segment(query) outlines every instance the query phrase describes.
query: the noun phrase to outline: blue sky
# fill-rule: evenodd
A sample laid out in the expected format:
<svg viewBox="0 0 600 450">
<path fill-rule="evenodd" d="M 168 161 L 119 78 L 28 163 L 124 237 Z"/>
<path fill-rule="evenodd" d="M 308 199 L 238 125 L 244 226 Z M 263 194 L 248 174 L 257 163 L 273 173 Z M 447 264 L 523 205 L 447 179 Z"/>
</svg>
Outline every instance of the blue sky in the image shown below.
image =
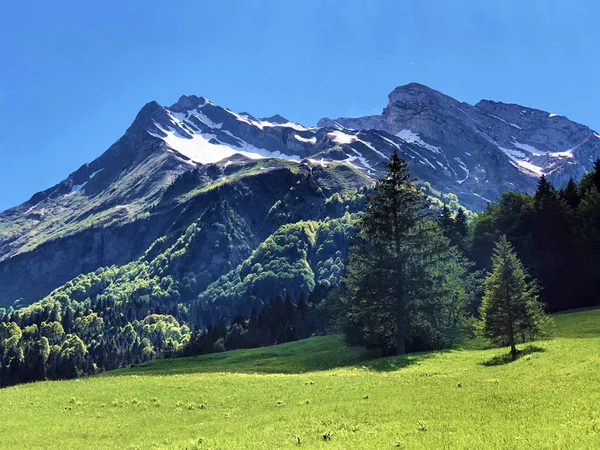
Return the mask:
<svg viewBox="0 0 600 450">
<path fill-rule="evenodd" d="M 261 116 L 278 113 L 309 126 L 324 116 L 356 116 L 381 112 L 393 87 L 413 81 L 421 82 L 461 100 L 474 103 L 483 98 L 523 104 L 561 114 L 600 130 L 600 56 L 599 2 L 595 0 L 504 0 L 500 1 L 462 0 L 338 0 L 168 1 L 108 0 L 100 1 L 5 2 L 0 13 L 0 211 L 27 200 L 34 193 L 54 185 L 83 164 L 96 158 L 124 133 L 143 104 L 151 100 L 170 105 L 182 94 L 200 94 L 223 106 Z"/>
</svg>

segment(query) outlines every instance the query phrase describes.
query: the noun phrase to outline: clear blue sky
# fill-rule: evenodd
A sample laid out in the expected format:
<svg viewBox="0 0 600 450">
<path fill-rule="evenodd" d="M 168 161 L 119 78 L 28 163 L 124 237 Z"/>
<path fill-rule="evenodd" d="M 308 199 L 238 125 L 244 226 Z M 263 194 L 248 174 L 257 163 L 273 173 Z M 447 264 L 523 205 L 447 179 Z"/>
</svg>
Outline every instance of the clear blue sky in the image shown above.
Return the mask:
<svg viewBox="0 0 600 450">
<path fill-rule="evenodd" d="M 0 11 L 0 211 L 26 200 L 34 193 L 54 185 L 84 163 L 91 161 L 122 135 L 144 103 L 152 100 L 171 105 L 182 93 L 202 95 L 223 106 L 261 116 L 278 113 L 308 125 L 325 116 L 377 114 L 386 105 L 388 93 L 396 86 L 416 80 L 471 104 L 483 98 L 523 104 L 561 114 L 600 130 L 600 50 L 599 4 L 598 0 L 456 0 L 326 0 L 174 1 L 158 0 L 50 1 L 4 2 Z"/>
</svg>

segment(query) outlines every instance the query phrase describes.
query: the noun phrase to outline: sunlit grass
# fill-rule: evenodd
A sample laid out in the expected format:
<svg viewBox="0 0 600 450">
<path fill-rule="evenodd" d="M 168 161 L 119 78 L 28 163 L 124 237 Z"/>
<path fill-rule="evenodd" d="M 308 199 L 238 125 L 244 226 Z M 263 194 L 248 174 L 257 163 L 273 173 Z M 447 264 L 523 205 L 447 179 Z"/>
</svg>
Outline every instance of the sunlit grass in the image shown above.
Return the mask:
<svg viewBox="0 0 600 450">
<path fill-rule="evenodd" d="M 485 367 L 484 362 L 507 353 L 506 349 L 471 350 L 467 349 L 417 354 L 402 358 L 373 359 L 370 352 L 345 346 L 339 336 L 322 337 L 269 348 L 232 352 L 186 359 L 156 361 L 130 369 L 79 380 L 37 383 L 0 390 L 1 448 L 167 448 L 258 449 L 302 448 L 363 449 L 407 448 L 600 448 L 600 309 L 555 316 L 556 339 L 533 344 L 542 351 L 531 352 L 508 364 Z"/>
</svg>

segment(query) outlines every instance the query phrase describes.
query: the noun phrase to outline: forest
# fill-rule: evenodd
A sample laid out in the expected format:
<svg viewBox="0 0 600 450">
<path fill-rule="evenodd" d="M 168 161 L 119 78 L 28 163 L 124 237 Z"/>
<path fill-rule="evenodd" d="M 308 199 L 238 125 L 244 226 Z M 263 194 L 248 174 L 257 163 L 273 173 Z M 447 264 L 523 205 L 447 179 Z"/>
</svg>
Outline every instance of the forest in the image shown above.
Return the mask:
<svg viewBox="0 0 600 450">
<path fill-rule="evenodd" d="M 391 175 L 372 186 L 329 199 L 340 213 L 338 218 L 284 225 L 254 251 L 244 263 L 216 281 L 207 274 L 184 270 L 194 258 L 195 241 L 204 231 L 194 224 L 172 244 L 159 238 L 142 258 L 120 267 L 106 267 L 77 277 L 34 304 L 0 310 L 0 386 L 40 380 L 72 378 L 138 364 L 154 358 L 169 358 L 266 346 L 305 338 L 316 334 L 343 333 L 348 344 L 379 348 L 382 355 L 451 347 L 464 337 L 477 333 L 501 346 L 543 335 L 547 326 L 544 313 L 597 305 L 600 285 L 600 175 L 600 161 L 581 180 L 556 189 L 542 175 L 534 195 L 509 191 L 479 214 L 469 216 L 460 208 L 444 206 L 437 211 L 408 173 L 405 163 L 395 155 L 389 165 Z M 510 333 L 494 319 L 503 314 L 499 283 L 507 287 L 499 273 L 510 266 L 510 287 L 519 301 Z M 224 232 L 219 245 L 228 245 L 228 236 Z"/>
</svg>

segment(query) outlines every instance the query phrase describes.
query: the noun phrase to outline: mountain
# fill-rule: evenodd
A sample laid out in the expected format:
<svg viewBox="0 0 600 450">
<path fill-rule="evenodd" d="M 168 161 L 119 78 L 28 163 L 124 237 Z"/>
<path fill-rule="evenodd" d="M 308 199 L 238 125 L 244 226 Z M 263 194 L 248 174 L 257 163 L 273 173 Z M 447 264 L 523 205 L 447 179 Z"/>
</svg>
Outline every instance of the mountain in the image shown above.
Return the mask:
<svg viewBox="0 0 600 450">
<path fill-rule="evenodd" d="M 595 132 L 564 117 L 524 107 L 483 100 L 474 107 L 416 83 L 395 88 L 382 115 L 357 118 L 322 119 L 316 127 L 306 127 L 278 115 L 263 119 L 223 108 L 202 97 L 184 96 L 167 108 L 153 101 L 145 105 L 122 137 L 97 159 L 79 168 L 59 184 L 37 194 L 25 203 L 0 214 L 0 306 L 7 306 L 19 299 L 26 304 L 41 298 L 81 274 L 92 273 L 100 268 L 173 258 L 150 275 L 160 277 L 170 270 L 173 277 L 191 274 L 202 279 L 187 297 L 190 302 L 198 296 L 214 303 L 240 304 L 240 299 L 255 295 L 256 284 L 269 278 L 267 269 L 255 274 L 243 264 L 262 265 L 261 248 L 279 240 L 277 233 L 290 234 L 302 272 L 293 286 L 269 279 L 275 290 L 306 291 L 323 279 L 335 283 L 344 252 L 345 232 L 338 236 L 331 229 L 345 228 L 344 215 L 359 212 L 366 187 L 381 175 L 390 154 L 397 149 L 430 195 L 457 206 L 456 201 L 477 212 L 507 189 L 532 191 L 543 172 L 556 184 L 563 184 L 571 176 L 578 180 L 600 154 L 600 139 Z M 241 297 L 232 300 L 222 286 L 235 286 Z M 324 251 L 319 244 L 319 233 L 333 240 Z M 192 249 L 183 263 L 171 254 Z"/>
<path fill-rule="evenodd" d="M 381 130 L 421 147 L 423 155 L 429 155 L 436 161 L 431 170 L 451 171 L 456 183 L 478 195 L 495 200 L 500 192 L 508 188 L 530 191 L 536 182 L 536 178 L 544 174 L 555 185 L 562 186 L 572 177 L 576 180 L 592 168 L 594 162 L 600 155 L 600 134 L 563 116 L 517 105 L 483 100 L 473 106 L 416 83 L 396 88 L 390 93 L 388 105 L 380 115 L 355 118 L 322 119 L 317 123 L 319 127 L 338 126 L 358 130 Z M 443 162 L 439 160 L 440 153 L 444 158 Z"/>
</svg>

